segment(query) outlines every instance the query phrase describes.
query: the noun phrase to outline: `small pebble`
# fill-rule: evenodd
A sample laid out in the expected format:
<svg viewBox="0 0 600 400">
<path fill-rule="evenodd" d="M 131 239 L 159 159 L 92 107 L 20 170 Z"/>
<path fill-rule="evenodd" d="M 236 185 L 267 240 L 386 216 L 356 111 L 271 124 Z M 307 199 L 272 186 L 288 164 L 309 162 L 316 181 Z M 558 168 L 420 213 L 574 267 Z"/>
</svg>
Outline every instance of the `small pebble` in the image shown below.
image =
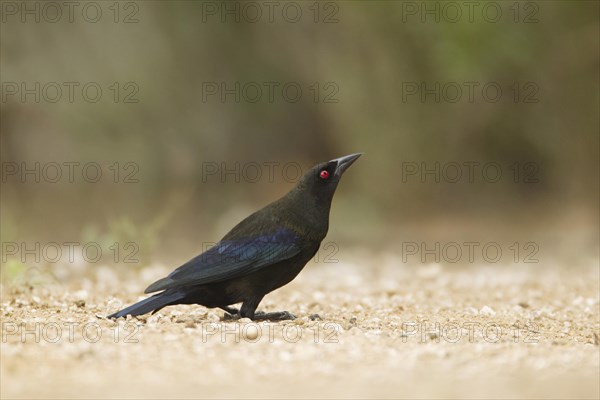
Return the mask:
<svg viewBox="0 0 600 400">
<path fill-rule="evenodd" d="M 185 328 L 196 328 L 196 325 L 194 321 L 192 320 L 188 320 L 185 324 Z"/>
<path fill-rule="evenodd" d="M 480 315 L 489 316 L 493 316 L 496 314 L 494 310 L 490 307 L 486 305 L 487 306 L 483 306 L 479 312 Z"/>
</svg>

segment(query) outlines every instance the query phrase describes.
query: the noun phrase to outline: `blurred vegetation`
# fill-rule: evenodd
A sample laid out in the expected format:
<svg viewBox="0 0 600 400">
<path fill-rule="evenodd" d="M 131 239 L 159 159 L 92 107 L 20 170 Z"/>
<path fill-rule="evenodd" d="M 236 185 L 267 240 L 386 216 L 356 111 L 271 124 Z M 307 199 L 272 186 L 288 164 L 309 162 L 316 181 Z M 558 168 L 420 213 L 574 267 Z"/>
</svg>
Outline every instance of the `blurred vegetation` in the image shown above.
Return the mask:
<svg viewBox="0 0 600 400">
<path fill-rule="evenodd" d="M 538 23 L 513 22 L 507 2 L 499 2 L 507 16 L 496 23 L 462 18 L 458 23 L 425 21 L 403 14 L 403 2 L 338 1 L 337 23 L 314 23 L 306 2 L 299 2 L 307 16 L 294 24 L 276 16 L 273 22 L 220 22 L 218 17 L 205 18 L 202 2 L 156 1 L 138 3 L 137 24 L 115 23 L 108 17 L 92 25 L 78 18 L 72 23 L 22 23 L 15 17 L 1 24 L 1 82 L 98 82 L 106 92 L 97 104 L 80 100 L 36 103 L 11 96 L 1 104 L 1 162 L 98 162 L 104 177 L 98 182 L 24 183 L 13 177 L 2 183 L 2 240 L 81 240 L 138 242 L 145 262 L 154 256 L 198 248 L 198 243 L 215 240 L 243 216 L 280 196 L 291 187 L 277 167 L 273 182 L 266 179 L 266 168 L 258 182 L 203 176 L 203 167 L 212 162 L 232 168 L 237 163 L 299 163 L 305 170 L 316 163 L 353 152 L 366 152 L 344 178 L 334 202 L 332 228 L 340 238 L 373 243 L 390 242 L 413 226 L 428 227 L 460 220 L 460 225 L 491 220 L 499 223 L 485 226 L 491 232 L 499 226 L 542 226 L 560 216 L 597 227 L 599 146 L 599 2 L 579 1 L 536 2 Z M 496 162 L 508 178 L 512 164 L 535 163 L 539 183 L 515 182 L 509 178 L 494 184 L 478 179 L 474 182 L 421 183 L 419 179 L 401 180 L 404 162 L 430 163 Z M 403 83 L 468 82 L 497 82 L 503 89 L 533 81 L 538 87 L 536 103 L 515 102 L 508 90 L 497 103 L 485 102 L 478 94 L 473 103 L 463 99 L 457 102 L 403 99 Z M 203 84 L 209 83 L 296 82 L 305 90 L 299 102 L 291 103 L 276 95 L 274 102 L 220 101 L 216 95 L 203 102 Z M 137 84 L 137 103 L 113 102 L 109 88 L 115 82 Z M 329 82 L 339 87 L 335 103 L 322 102 Z M 123 183 L 129 161 L 139 167 L 133 183 Z M 319 102 L 314 102 L 309 87 L 317 82 L 320 88 Z M 116 161 L 121 174 L 116 184 L 110 168 Z M 585 242 L 597 250 L 597 236 Z"/>
</svg>

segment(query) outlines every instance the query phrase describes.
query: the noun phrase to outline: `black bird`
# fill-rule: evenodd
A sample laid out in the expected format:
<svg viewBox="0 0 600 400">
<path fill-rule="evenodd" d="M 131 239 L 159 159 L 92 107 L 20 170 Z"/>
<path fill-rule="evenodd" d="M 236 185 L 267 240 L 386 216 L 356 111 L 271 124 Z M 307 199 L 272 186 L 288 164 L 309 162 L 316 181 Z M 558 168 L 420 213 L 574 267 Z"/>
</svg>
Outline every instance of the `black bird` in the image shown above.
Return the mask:
<svg viewBox="0 0 600 400">
<path fill-rule="evenodd" d="M 144 293 L 161 292 L 107 317 L 116 318 L 130 315 L 134 316 L 157 311 L 168 305 L 183 304 L 198 304 L 211 308 L 217 307 L 234 316 L 260 320 L 276 320 L 295 319 L 294 315 L 286 311 L 268 313 L 256 312 L 257 307 L 266 294 L 291 282 L 315 254 L 328 231 L 330 209 L 333 196 L 342 175 L 362 153 L 356 153 L 316 165 L 303 176 L 295 187 L 283 197 L 252 214 L 239 223 L 214 246 L 176 269 L 166 277 L 150 285 Z M 242 302 L 240 311 L 230 306 Z"/>
</svg>

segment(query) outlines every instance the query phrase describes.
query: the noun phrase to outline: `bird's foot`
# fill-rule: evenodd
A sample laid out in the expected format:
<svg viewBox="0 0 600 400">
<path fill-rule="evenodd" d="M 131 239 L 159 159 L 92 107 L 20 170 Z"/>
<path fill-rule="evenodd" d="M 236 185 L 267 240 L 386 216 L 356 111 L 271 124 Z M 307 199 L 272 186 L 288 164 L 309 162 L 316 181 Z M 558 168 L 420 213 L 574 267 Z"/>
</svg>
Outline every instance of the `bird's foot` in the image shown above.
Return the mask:
<svg viewBox="0 0 600 400">
<path fill-rule="evenodd" d="M 273 312 L 269 313 L 261 312 L 256 312 L 252 319 L 255 321 L 263 321 L 265 320 L 276 321 L 293 320 L 297 318 L 295 315 L 287 311 L 282 311 L 278 312 Z"/>
<path fill-rule="evenodd" d="M 229 307 L 219 307 L 222 309 L 226 312 L 223 317 L 223 320 L 227 321 L 228 320 L 236 320 L 241 318 L 240 316 L 240 312 L 237 308 Z"/>
</svg>

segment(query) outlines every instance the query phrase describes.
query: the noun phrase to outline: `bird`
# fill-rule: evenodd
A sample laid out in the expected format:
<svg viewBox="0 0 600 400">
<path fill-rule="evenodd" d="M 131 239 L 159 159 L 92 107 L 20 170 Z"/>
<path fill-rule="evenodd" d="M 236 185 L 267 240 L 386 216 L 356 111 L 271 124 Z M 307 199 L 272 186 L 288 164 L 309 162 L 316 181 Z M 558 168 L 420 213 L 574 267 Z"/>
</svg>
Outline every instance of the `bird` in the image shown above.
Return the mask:
<svg viewBox="0 0 600 400">
<path fill-rule="evenodd" d="M 330 210 L 333 197 L 343 174 L 363 153 L 355 153 L 318 164 L 306 172 L 287 194 L 250 215 L 235 226 L 215 245 L 174 270 L 168 276 L 153 283 L 145 290 L 145 294 L 158 293 L 106 317 L 112 319 L 128 316 L 136 316 L 157 311 L 167 306 L 181 304 L 196 304 L 211 308 L 219 308 L 225 311 L 225 318 L 248 318 L 255 321 L 264 320 L 278 321 L 296 319 L 295 315 L 288 311 L 262 312 L 256 310 L 265 295 L 291 282 L 314 256 L 328 232 Z M 232 306 L 241 303 L 240 309 Z"/>
</svg>

